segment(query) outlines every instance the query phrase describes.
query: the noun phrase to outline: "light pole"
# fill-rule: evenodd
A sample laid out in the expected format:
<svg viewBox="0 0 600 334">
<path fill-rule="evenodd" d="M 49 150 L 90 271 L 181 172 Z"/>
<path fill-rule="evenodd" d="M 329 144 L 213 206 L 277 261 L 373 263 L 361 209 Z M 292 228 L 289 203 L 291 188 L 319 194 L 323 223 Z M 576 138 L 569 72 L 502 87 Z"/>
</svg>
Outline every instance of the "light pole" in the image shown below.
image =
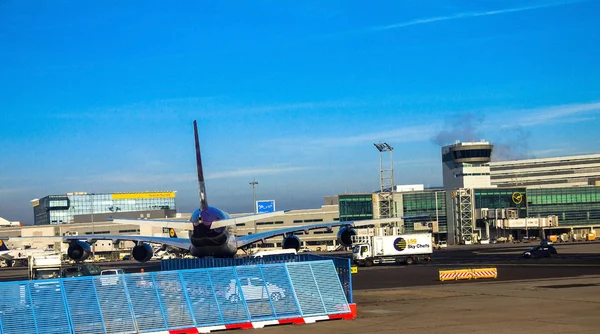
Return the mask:
<svg viewBox="0 0 600 334">
<path fill-rule="evenodd" d="M 255 188 L 258 184 L 258 182 L 253 177 L 253 181 L 249 182 L 250 185 L 252 185 L 253 191 L 253 211 L 255 215 L 257 213 L 256 196 L 256 188 Z M 257 223 L 258 222 L 254 221 L 254 232 L 256 235 L 257 231 Z"/>
<path fill-rule="evenodd" d="M 94 210 L 93 206 L 94 202 L 94 193 L 90 193 L 90 201 L 91 213 L 92 237 L 93 237 L 95 233 L 94 222 Z M 93 242 L 92 245 L 92 259 L 94 262 L 95 258 L 95 242 Z"/>
<path fill-rule="evenodd" d="M 256 179 L 254 178 L 253 177 L 253 181 L 249 182 L 250 185 L 252 185 L 253 191 L 253 211 L 256 215 L 257 212 L 256 203 L 256 191 L 255 186 L 259 185 L 258 184 L 258 182 L 254 180 Z"/>
</svg>

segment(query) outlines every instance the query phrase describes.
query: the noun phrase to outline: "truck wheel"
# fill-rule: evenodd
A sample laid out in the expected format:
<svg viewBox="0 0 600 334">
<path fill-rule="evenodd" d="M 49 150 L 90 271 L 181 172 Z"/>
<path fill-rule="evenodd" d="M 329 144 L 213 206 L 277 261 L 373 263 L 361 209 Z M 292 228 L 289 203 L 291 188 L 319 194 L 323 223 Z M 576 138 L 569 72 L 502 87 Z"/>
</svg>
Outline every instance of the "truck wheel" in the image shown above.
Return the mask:
<svg viewBox="0 0 600 334">
<path fill-rule="evenodd" d="M 372 259 L 366 259 L 364 263 L 365 267 L 370 267 L 374 265 L 372 264 L 374 264 Z"/>
<path fill-rule="evenodd" d="M 412 257 L 407 257 L 409 258 L 406 258 L 405 262 L 407 265 L 411 265 L 415 262 L 414 261 Z"/>
</svg>

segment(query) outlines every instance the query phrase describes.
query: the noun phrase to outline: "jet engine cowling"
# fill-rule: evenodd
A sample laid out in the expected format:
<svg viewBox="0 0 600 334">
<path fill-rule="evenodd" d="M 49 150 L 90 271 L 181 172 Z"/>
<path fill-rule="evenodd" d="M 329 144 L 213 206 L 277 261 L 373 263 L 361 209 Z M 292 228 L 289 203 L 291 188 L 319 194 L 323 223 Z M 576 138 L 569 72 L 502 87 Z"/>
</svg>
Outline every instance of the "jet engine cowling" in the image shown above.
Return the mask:
<svg viewBox="0 0 600 334">
<path fill-rule="evenodd" d="M 153 254 L 153 250 L 151 246 L 149 244 L 145 243 L 141 243 L 133 247 L 132 252 L 132 256 L 136 261 L 141 262 L 146 262 L 152 258 Z"/>
<path fill-rule="evenodd" d="M 87 259 L 91 254 L 91 246 L 87 242 L 81 241 L 71 241 L 67 251 L 67 253 L 70 259 L 77 261 L 83 261 Z"/>
<path fill-rule="evenodd" d="M 284 237 L 283 241 L 282 242 L 282 248 L 285 249 L 294 249 L 297 251 L 300 249 L 301 243 L 300 239 L 297 236 L 293 235 L 292 236 Z"/>
<path fill-rule="evenodd" d="M 344 226 L 339 229 L 338 234 L 338 243 L 345 247 L 348 247 L 352 245 L 352 236 L 356 235 L 357 234 L 356 230 L 348 226 Z"/>
</svg>

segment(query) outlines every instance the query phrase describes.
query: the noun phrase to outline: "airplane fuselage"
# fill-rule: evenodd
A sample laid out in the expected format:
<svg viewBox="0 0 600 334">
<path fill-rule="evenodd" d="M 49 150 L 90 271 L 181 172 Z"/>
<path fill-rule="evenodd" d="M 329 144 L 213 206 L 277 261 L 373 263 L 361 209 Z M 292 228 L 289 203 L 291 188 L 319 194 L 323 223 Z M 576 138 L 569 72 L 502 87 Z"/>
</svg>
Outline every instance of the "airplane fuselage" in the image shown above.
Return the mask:
<svg viewBox="0 0 600 334">
<path fill-rule="evenodd" d="M 212 223 L 221 220 L 231 219 L 231 216 L 226 212 L 213 206 L 209 206 L 204 210 L 197 209 L 191 216 L 190 221 L 194 227 L 193 231 L 190 236 L 191 245 L 189 250 L 191 254 L 197 257 L 204 257 L 208 256 L 219 257 L 233 257 L 237 252 L 237 244 L 235 236 L 230 234 L 225 227 L 214 229 L 211 228 Z"/>
</svg>

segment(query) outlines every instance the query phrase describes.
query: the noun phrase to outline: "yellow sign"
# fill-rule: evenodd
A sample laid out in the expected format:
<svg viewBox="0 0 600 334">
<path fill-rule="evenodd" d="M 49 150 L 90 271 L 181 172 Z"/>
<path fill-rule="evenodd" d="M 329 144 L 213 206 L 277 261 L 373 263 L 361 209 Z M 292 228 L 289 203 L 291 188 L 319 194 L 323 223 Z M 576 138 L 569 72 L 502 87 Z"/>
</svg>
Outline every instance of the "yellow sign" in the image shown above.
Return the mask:
<svg viewBox="0 0 600 334">
<path fill-rule="evenodd" d="M 175 235 L 175 230 L 171 228 L 169 231 L 169 233 L 170 237 L 174 237 Z"/>
<path fill-rule="evenodd" d="M 0 241 L 0 247 L 4 246 L 3 245 L 3 241 L 1 239 Z"/>
<path fill-rule="evenodd" d="M 112 194 L 112 199 L 114 200 L 129 199 L 138 199 L 161 198 L 175 198 L 175 192 L 146 192 L 142 193 L 118 193 Z"/>
<path fill-rule="evenodd" d="M 451 194 L 451 198 L 453 198 L 453 200 L 456 196 L 456 192 L 452 191 Z"/>
<path fill-rule="evenodd" d="M 354 274 L 358 273 L 358 267 L 356 266 L 351 266 L 351 274 Z"/>
<path fill-rule="evenodd" d="M 31 202 L 33 207 L 35 207 L 39 205 L 39 200 L 35 200 Z"/>
<path fill-rule="evenodd" d="M 518 204 L 516 205 L 521 204 L 521 203 L 523 199 L 523 195 L 519 192 L 514 192 L 512 195 L 512 199 L 513 203 Z"/>
</svg>

